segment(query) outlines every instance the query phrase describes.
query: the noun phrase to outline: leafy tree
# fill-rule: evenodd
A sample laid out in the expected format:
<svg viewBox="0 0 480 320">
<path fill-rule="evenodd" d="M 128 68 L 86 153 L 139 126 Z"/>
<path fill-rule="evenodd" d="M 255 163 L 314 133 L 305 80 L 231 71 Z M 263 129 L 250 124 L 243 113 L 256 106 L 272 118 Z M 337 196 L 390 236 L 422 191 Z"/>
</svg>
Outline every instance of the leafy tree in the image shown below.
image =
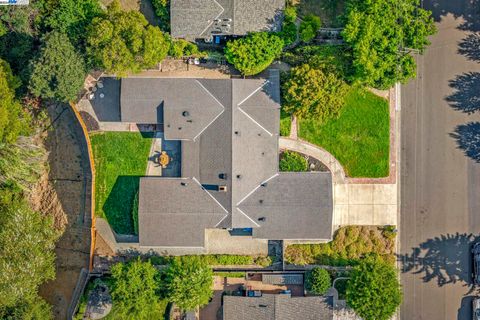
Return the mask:
<svg viewBox="0 0 480 320">
<path fill-rule="evenodd" d="M 297 18 L 297 11 L 295 6 L 287 6 L 284 11 L 284 21 L 287 22 L 295 22 Z"/>
<path fill-rule="evenodd" d="M 20 85 L 20 81 L 17 77 L 13 76 L 12 72 L 7 62 L 0 60 L 0 142 L 5 143 L 11 143 L 15 142 L 20 134 L 28 132 L 28 117 L 22 109 L 21 105 L 15 98 L 15 90 Z"/>
<path fill-rule="evenodd" d="M 158 272 L 149 261 L 143 262 L 139 259 L 130 262 L 126 264 L 122 263 L 115 264 L 111 269 L 112 277 L 111 294 L 115 308 L 115 318 L 124 319 L 153 319 L 158 309 L 159 297 L 155 294 L 158 287 L 156 279 Z"/>
<path fill-rule="evenodd" d="M 329 118 L 338 116 L 340 110 L 343 105 L 346 94 L 348 90 L 348 86 L 333 73 L 329 72 L 325 72 L 320 69 L 315 69 L 306 64 L 292 68 L 290 74 L 289 79 L 282 85 L 283 97 L 283 110 L 287 113 L 303 119 L 314 118 L 322 121 Z"/>
<path fill-rule="evenodd" d="M 315 267 L 309 272 L 307 274 L 306 284 L 307 290 L 317 294 L 325 294 L 331 286 L 331 279 L 330 275 L 328 271 L 324 269 L 319 267 Z"/>
<path fill-rule="evenodd" d="M 169 55 L 176 58 L 181 58 L 185 56 L 198 56 L 203 55 L 195 44 L 190 42 L 183 39 L 172 39 L 171 46 L 169 51 Z"/>
<path fill-rule="evenodd" d="M 25 297 L 31 297 L 35 295 L 39 285 L 47 280 L 54 279 L 55 275 L 54 263 L 55 259 L 54 247 L 60 233 L 55 230 L 52 217 L 45 217 L 31 210 L 26 200 L 15 186 L 10 185 L 3 187 L 0 191 L 0 267 L 0 308 L 6 308 L 13 307 L 22 302 Z"/>
<path fill-rule="evenodd" d="M 352 47 L 353 53 L 354 79 L 373 87 L 384 89 L 391 87 L 397 82 L 405 83 L 409 79 L 415 77 L 416 67 L 414 59 L 409 53 L 410 49 L 418 50 L 421 54 L 429 43 L 428 37 L 436 32 L 431 12 L 423 9 L 419 5 L 419 0 L 384 0 L 374 1 L 350 0 L 347 5 L 347 11 L 346 15 L 347 23 L 343 32 L 343 39 Z"/>
<path fill-rule="evenodd" d="M 83 85 L 85 74 L 85 66 L 82 57 L 77 53 L 66 35 L 57 31 L 53 31 L 45 36 L 43 40 L 43 44 L 38 57 L 33 63 L 33 69 L 29 88 L 34 95 L 44 98 L 51 98 L 56 100 L 65 102 L 74 99 Z"/>
<path fill-rule="evenodd" d="M 234 67 L 244 75 L 255 75 L 266 69 L 273 61 L 276 58 L 281 54 L 284 42 L 278 35 L 266 32 L 255 32 L 247 35 L 246 37 L 231 41 L 228 42 L 225 49 L 225 56 L 228 62 L 234 65 Z"/>
<path fill-rule="evenodd" d="M 52 6 L 51 10 L 47 16 L 43 21 L 44 25 L 52 30 L 55 30 L 67 34 L 72 42 L 76 43 L 85 37 L 86 28 L 92 19 L 100 15 L 102 11 L 98 0 L 57 0 Z"/>
<path fill-rule="evenodd" d="M 347 286 L 346 296 L 347 304 L 354 309 L 357 314 L 366 320 L 386 320 L 391 318 L 400 304 L 402 299 L 401 289 L 394 265 L 386 263 L 375 257 L 370 257 L 361 261 L 353 270 Z"/>
<path fill-rule="evenodd" d="M 207 305 L 213 294 L 212 288 L 213 272 L 206 263 L 197 257 L 190 257 L 187 259 L 179 258 L 172 261 L 165 273 L 165 288 L 169 300 L 177 305 L 183 310 L 192 310 L 199 306 Z"/>
<path fill-rule="evenodd" d="M 168 39 L 161 31 L 158 27 L 149 26 L 147 21 L 143 15 L 137 11 L 122 11 L 118 0 L 114 0 L 109 6 L 105 16 L 94 18 L 88 32 L 87 39 L 87 53 L 93 66 L 103 69 L 107 72 L 116 74 L 118 76 L 124 76 L 129 72 L 138 72 L 145 68 L 151 67 L 160 62 L 166 57 L 170 45 Z"/>
<path fill-rule="evenodd" d="M 160 20 L 160 27 L 163 31 L 168 32 L 170 31 L 170 21 L 169 6 L 170 4 L 168 0 L 152 0 L 152 4 L 154 8 L 155 12 L 155 13 Z"/>
<path fill-rule="evenodd" d="M 48 303 L 37 294 L 33 294 L 33 295 L 25 297 L 18 302 L 12 307 L 4 307 L 0 306 L 0 319 L 13 320 L 19 319 L 28 320 L 42 320 L 53 319 L 51 307 Z"/>
<path fill-rule="evenodd" d="M 321 27 L 321 21 L 319 17 L 312 14 L 309 14 L 304 17 L 299 27 L 300 37 L 302 41 L 307 43 L 312 41 L 315 37 L 319 28 Z"/>
<path fill-rule="evenodd" d="M 304 172 L 308 170 L 308 163 L 306 159 L 300 154 L 295 152 L 289 151 L 285 151 L 282 155 L 279 163 L 280 171 L 285 172 Z"/>
</svg>

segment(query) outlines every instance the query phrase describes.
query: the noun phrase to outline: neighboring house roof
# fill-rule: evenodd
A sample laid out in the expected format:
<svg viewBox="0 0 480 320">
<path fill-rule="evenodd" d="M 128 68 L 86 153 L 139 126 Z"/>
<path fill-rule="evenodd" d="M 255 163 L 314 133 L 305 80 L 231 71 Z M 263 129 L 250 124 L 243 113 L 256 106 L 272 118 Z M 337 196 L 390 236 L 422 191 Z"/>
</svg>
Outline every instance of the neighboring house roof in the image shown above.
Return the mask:
<svg viewBox="0 0 480 320">
<path fill-rule="evenodd" d="M 128 78 L 121 81 L 121 121 L 151 124 L 158 124 L 159 105 L 163 115 L 165 140 L 181 140 L 181 179 L 141 177 L 139 204 L 139 237 L 141 246 L 190 247 L 204 247 L 204 228 L 254 228 L 253 237 L 265 239 L 330 239 L 332 234 L 332 186 L 330 173 L 278 173 L 278 139 L 280 112 L 279 73 L 271 72 L 269 79 L 222 79 Z M 224 186 L 225 190 L 219 192 L 219 186 Z"/>
<path fill-rule="evenodd" d="M 333 319 L 333 310 L 327 298 L 319 296 L 305 297 L 292 297 L 287 294 L 264 294 L 260 297 L 223 296 L 223 320 L 287 320 L 296 319 L 309 320 L 329 320 Z"/>
<path fill-rule="evenodd" d="M 187 39 L 208 38 L 214 35 L 244 35 L 249 32 L 258 31 L 279 31 L 281 26 L 285 4 L 285 0 L 264 0 L 260 1 L 256 0 L 172 0 L 170 5 L 171 25 L 171 33 L 173 37 L 185 38 Z"/>
</svg>

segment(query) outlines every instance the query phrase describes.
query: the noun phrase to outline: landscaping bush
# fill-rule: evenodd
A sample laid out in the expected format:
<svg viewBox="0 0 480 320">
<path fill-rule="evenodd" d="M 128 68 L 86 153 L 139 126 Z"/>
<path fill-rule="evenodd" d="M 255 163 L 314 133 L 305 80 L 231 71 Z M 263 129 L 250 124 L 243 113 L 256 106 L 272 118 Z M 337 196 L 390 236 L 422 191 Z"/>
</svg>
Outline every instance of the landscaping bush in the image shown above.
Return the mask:
<svg viewBox="0 0 480 320">
<path fill-rule="evenodd" d="M 299 28 L 300 37 L 303 42 L 308 43 L 312 41 L 316 36 L 318 30 L 321 26 L 321 21 L 319 17 L 312 14 L 308 14 L 310 15 L 307 15 L 303 18 Z"/>
<path fill-rule="evenodd" d="M 205 54 L 198 49 L 197 45 L 183 39 L 173 39 L 169 50 L 169 54 L 171 57 L 178 58 L 186 57 L 191 56 L 204 56 Z"/>
<path fill-rule="evenodd" d="M 302 265 L 313 264 L 339 266 L 356 265 L 360 259 L 373 255 L 377 255 L 382 260 L 392 264 L 395 262 L 395 240 L 384 236 L 380 227 L 360 226 L 343 227 L 337 230 L 332 241 L 324 244 L 296 244 L 287 246 L 285 253 L 285 259 L 287 263 Z"/>
<path fill-rule="evenodd" d="M 371 257 L 362 261 L 355 267 L 351 273 L 351 278 L 348 282 L 346 294 L 347 304 L 354 309 L 359 316 L 366 320 L 387 320 L 391 318 L 396 311 L 402 300 L 402 294 L 396 268 L 393 264 L 388 264 L 379 259 Z"/>
<path fill-rule="evenodd" d="M 255 258 L 254 259 L 254 263 L 257 265 L 264 267 L 266 267 L 272 264 L 272 259 L 268 256 L 259 256 Z"/>
<path fill-rule="evenodd" d="M 320 294 L 321 295 L 326 293 L 331 286 L 331 278 L 329 272 L 325 269 L 319 267 L 315 267 L 310 271 L 306 274 L 306 279 L 305 284 L 307 290 L 316 294 Z"/>
<path fill-rule="evenodd" d="M 282 39 L 284 42 L 284 46 L 288 46 L 295 42 L 295 41 L 297 37 L 297 26 L 292 22 L 284 22 L 282 25 L 282 29 L 278 34 Z"/>
<path fill-rule="evenodd" d="M 261 256 L 255 257 L 247 255 L 238 255 L 216 254 L 211 254 L 209 255 L 195 255 L 173 256 L 153 256 L 149 258 L 151 262 L 155 265 L 164 265 L 169 263 L 175 260 L 187 260 L 192 259 L 197 260 L 198 258 L 201 262 L 210 266 L 221 265 L 252 265 L 267 266 L 271 264 L 271 258 L 267 256 Z"/>
<path fill-rule="evenodd" d="M 138 214 L 139 196 L 139 192 L 137 191 L 134 198 L 132 207 L 132 211 L 131 213 L 133 221 L 134 233 L 136 235 L 138 235 Z"/>
<path fill-rule="evenodd" d="M 293 23 L 296 21 L 297 17 L 297 11 L 295 6 L 291 6 L 287 5 L 284 11 L 284 21 L 288 23 Z"/>
<path fill-rule="evenodd" d="M 245 272 L 214 272 L 214 276 L 217 276 L 231 278 L 244 278 L 245 276 Z"/>
<path fill-rule="evenodd" d="M 300 154 L 295 152 L 290 151 L 286 151 L 281 154 L 279 165 L 280 171 L 285 172 L 303 172 L 308 171 L 308 163 L 306 159 Z"/>
<path fill-rule="evenodd" d="M 246 37 L 234 40 L 228 42 L 225 49 L 225 59 L 231 64 L 245 76 L 258 74 L 264 70 L 273 62 L 275 58 L 279 57 L 282 51 L 285 42 L 276 34 L 265 32 L 255 32 L 253 33 L 249 33 Z"/>
<path fill-rule="evenodd" d="M 283 109 L 287 114 L 291 114 L 302 119 L 313 119 L 321 123 L 326 120 L 338 117 L 341 109 L 345 103 L 345 98 L 348 91 L 348 85 L 334 73 L 323 70 L 319 68 L 314 68 L 307 64 L 292 68 L 288 80 L 282 84 Z"/>
</svg>

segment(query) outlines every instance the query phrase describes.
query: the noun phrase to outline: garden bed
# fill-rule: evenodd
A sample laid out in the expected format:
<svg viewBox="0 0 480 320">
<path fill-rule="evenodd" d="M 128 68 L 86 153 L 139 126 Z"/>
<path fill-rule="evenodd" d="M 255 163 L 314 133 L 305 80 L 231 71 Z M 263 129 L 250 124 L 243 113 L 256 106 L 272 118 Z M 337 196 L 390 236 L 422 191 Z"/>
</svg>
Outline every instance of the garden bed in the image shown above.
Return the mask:
<svg viewBox="0 0 480 320">
<path fill-rule="evenodd" d="M 390 126 L 389 105 L 387 100 L 363 89 L 351 89 L 346 98 L 346 103 L 337 119 L 330 119 L 323 123 L 313 120 L 300 120 L 298 134 L 300 138 L 323 148 L 331 153 L 342 165 L 348 177 L 380 178 L 389 176 Z"/>
<path fill-rule="evenodd" d="M 96 170 L 95 175 L 96 179 L 95 184 L 95 214 L 99 217 L 105 218 L 116 233 L 123 234 L 134 234 L 134 216 L 138 212 L 133 212 L 134 199 L 139 187 L 139 181 L 140 177 L 145 175 L 150 147 L 152 142 L 152 135 L 128 132 L 106 132 L 91 135 L 91 140 Z"/>
<path fill-rule="evenodd" d="M 332 241 L 328 243 L 320 244 L 295 244 L 287 246 L 285 252 L 285 261 L 290 264 L 303 265 L 311 264 L 337 266 L 342 266 L 355 265 L 358 260 L 372 254 L 379 255 L 382 259 L 391 263 L 395 263 L 395 233 L 392 227 L 356 226 L 348 226 L 337 230 Z"/>
</svg>

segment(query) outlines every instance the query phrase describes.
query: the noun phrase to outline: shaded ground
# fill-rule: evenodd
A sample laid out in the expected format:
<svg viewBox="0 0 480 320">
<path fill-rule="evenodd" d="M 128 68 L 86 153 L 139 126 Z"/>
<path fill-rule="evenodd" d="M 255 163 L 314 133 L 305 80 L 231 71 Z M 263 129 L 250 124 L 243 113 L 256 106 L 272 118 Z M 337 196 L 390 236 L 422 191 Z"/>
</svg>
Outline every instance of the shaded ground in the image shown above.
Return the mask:
<svg viewBox="0 0 480 320">
<path fill-rule="evenodd" d="M 328 27 L 338 27 L 342 26 L 341 15 L 343 15 L 345 4 L 345 0 L 293 0 L 292 2 L 297 4 L 297 8 L 299 16 L 302 17 L 308 14 L 313 14 L 321 17 L 322 25 Z"/>
<path fill-rule="evenodd" d="M 49 108 L 51 118 L 56 120 L 53 123 L 53 129 L 49 131 L 46 146 L 49 153 L 49 162 L 50 170 L 48 178 L 53 185 L 56 195 L 67 218 L 67 224 L 64 234 L 57 243 L 55 251 L 57 256 L 56 263 L 56 279 L 45 284 L 40 289 L 40 293 L 53 307 L 54 314 L 56 319 L 65 319 L 68 306 L 80 272 L 82 267 L 88 268 L 90 244 L 90 234 L 89 203 L 85 203 L 85 193 L 89 184 L 87 153 L 81 139 L 81 129 L 69 107 L 57 105 Z M 43 205 L 48 207 L 50 202 Z"/>
</svg>

